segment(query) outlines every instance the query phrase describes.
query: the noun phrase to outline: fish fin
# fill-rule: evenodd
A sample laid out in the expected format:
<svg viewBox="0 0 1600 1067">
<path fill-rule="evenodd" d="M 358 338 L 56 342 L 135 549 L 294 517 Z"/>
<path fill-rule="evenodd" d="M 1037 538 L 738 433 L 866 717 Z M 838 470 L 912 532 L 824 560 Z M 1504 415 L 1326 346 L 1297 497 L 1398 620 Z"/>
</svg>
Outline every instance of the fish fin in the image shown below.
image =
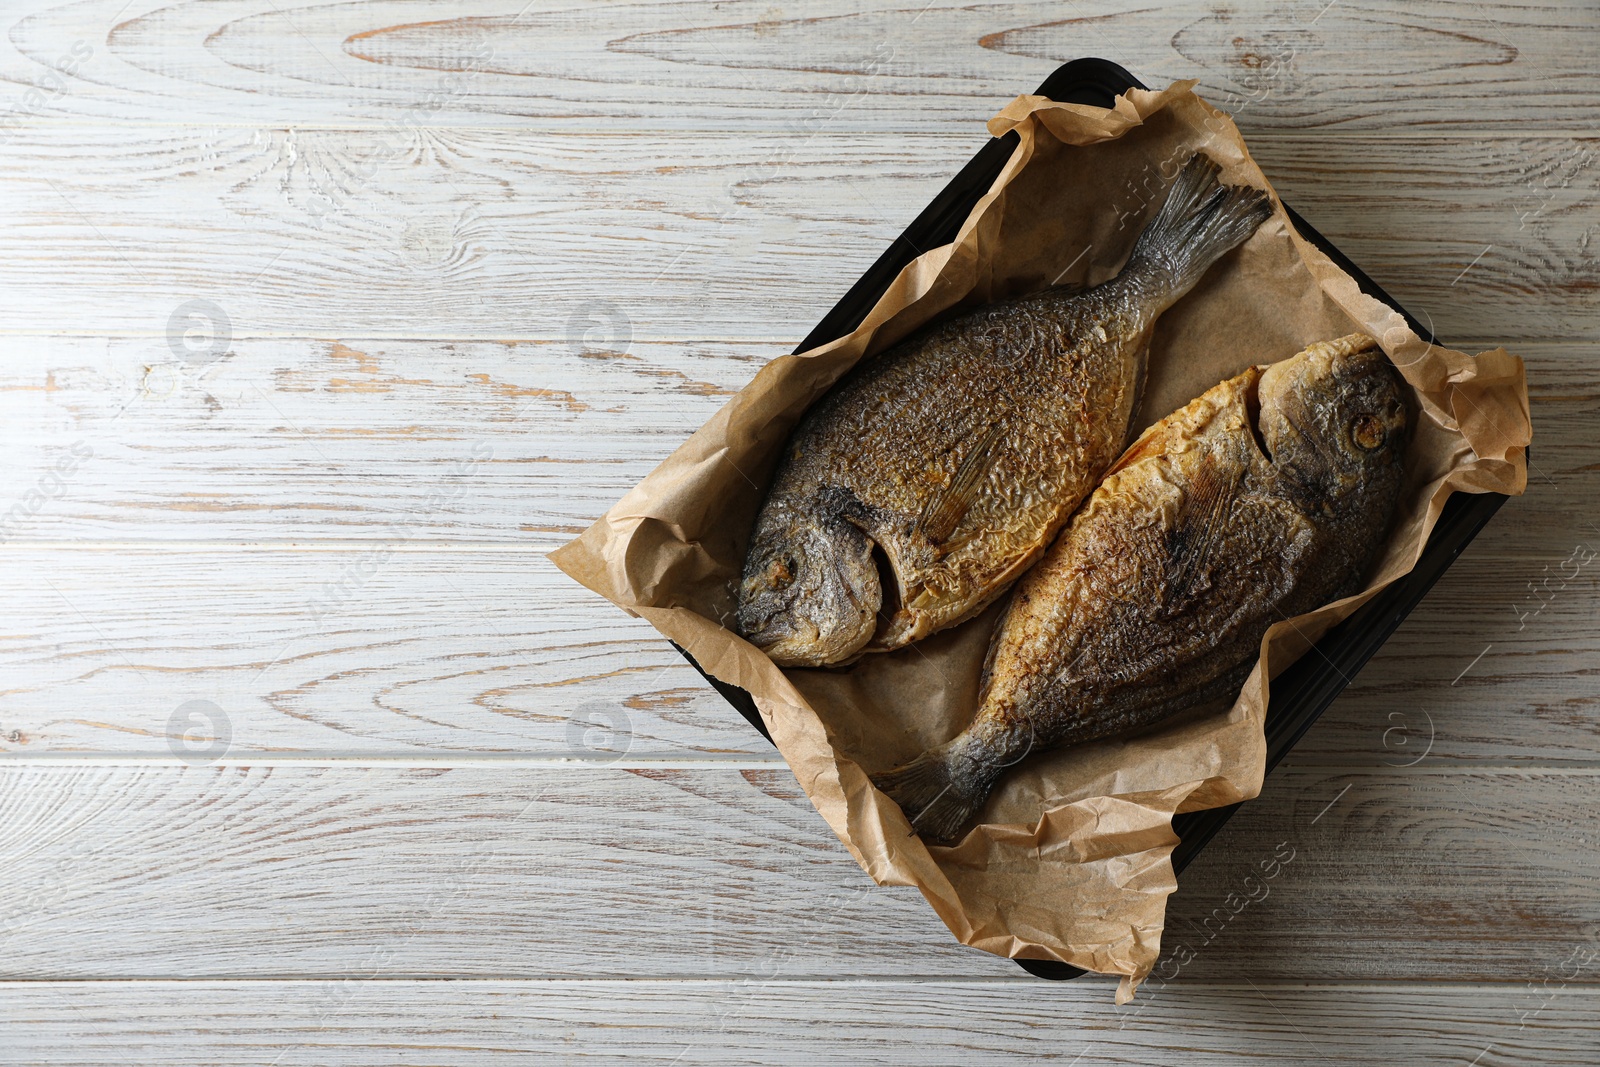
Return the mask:
<svg viewBox="0 0 1600 1067">
<path fill-rule="evenodd" d="M 1127 410 L 1128 425 L 1122 441 L 1121 449 L 1125 453 L 1142 435 L 1142 431 L 1138 430 L 1138 415 L 1142 406 L 1148 380 L 1148 365 L 1150 346 L 1150 337 L 1147 331 L 1140 345 L 1133 375 L 1134 386 L 1132 401 Z"/>
<path fill-rule="evenodd" d="M 936 748 L 895 769 L 872 777 L 872 783 L 898 805 L 919 836 L 931 843 L 943 844 L 953 842 L 981 805 L 983 797 L 970 798 L 957 788 L 957 769 L 945 748 Z"/>
<path fill-rule="evenodd" d="M 1273 214 L 1274 206 L 1267 192 L 1250 186 L 1223 186 L 1218 184 L 1219 166 L 1201 152 L 1189 158 L 1170 188 L 1166 200 L 1138 237 L 1128 263 L 1140 261 L 1158 266 L 1172 278 L 1174 300 L 1194 285 L 1213 262 L 1247 239 Z"/>
<path fill-rule="evenodd" d="M 1169 609 L 1181 605 L 1190 595 L 1194 582 L 1202 572 L 1216 542 L 1232 510 L 1234 492 L 1241 474 L 1235 466 L 1222 471 L 1209 453 L 1201 462 L 1180 506 L 1174 525 L 1167 538 L 1167 566 L 1162 601 Z"/>
<path fill-rule="evenodd" d="M 1163 423 L 1159 422 L 1148 427 L 1135 437 L 1119 457 L 1102 475 L 1102 482 L 1145 458 L 1159 454 L 1163 449 L 1165 440 L 1163 431 L 1167 428 Z"/>
<path fill-rule="evenodd" d="M 916 525 L 933 545 L 943 544 L 953 533 L 975 500 L 981 488 L 983 479 L 992 464 L 994 449 L 1003 429 L 1003 422 L 997 421 L 963 460 L 947 485 L 934 493 L 926 503 L 917 521 Z"/>
</svg>

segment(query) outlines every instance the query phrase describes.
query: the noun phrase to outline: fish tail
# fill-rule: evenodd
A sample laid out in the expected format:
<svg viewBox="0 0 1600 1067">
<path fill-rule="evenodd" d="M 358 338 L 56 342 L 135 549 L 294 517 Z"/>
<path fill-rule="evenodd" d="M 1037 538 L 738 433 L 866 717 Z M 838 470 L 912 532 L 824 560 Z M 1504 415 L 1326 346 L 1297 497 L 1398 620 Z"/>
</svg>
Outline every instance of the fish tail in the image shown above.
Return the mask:
<svg viewBox="0 0 1600 1067">
<path fill-rule="evenodd" d="M 1190 158 L 1171 187 L 1165 202 L 1137 239 L 1129 263 L 1152 266 L 1170 275 L 1174 299 L 1189 290 L 1215 261 L 1248 238 L 1274 211 L 1267 193 L 1250 186 L 1225 186 L 1218 184 L 1219 166 L 1205 155 L 1198 152 Z"/>
<path fill-rule="evenodd" d="M 871 778 L 874 784 L 897 803 L 919 836 L 933 843 L 952 843 L 981 806 L 987 790 L 971 788 L 969 761 L 954 758 L 949 745 L 927 751 L 910 762 Z"/>
</svg>

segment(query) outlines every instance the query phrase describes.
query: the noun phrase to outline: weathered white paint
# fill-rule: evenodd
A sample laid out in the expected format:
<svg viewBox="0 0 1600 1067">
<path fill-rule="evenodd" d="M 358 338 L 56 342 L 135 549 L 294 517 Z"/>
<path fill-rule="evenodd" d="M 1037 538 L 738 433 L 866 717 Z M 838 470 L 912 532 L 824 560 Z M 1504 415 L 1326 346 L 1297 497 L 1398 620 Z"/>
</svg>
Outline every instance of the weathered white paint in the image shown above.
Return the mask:
<svg viewBox="0 0 1600 1067">
<path fill-rule="evenodd" d="M 0 187 L 0 329 L 38 333 L 126 334 L 161 339 L 152 354 L 169 359 L 164 333 L 174 309 L 196 298 L 216 304 L 237 336 L 560 340 L 623 314 L 635 340 L 756 340 L 749 355 L 790 349 L 987 138 L 981 122 L 953 134 L 823 131 L 798 141 L 788 132 L 633 134 L 432 128 L 393 135 L 354 129 L 104 126 L 28 126 L 9 137 Z M 1444 339 L 1504 341 L 1594 339 L 1598 138 L 1558 131 L 1492 139 L 1356 136 L 1261 130 L 1242 112 L 1240 126 L 1281 195 Z"/>
<path fill-rule="evenodd" d="M 1192 988 L 1178 982 L 1150 1000 L 1116 1008 L 1103 981 L 1063 987 L 1013 982 L 804 981 L 779 977 L 718 981 L 430 981 L 401 980 L 82 983 L 13 983 L 0 986 L 14 1060 L 41 1067 L 82 1064 L 167 1066 L 204 1062 L 221 1067 L 430 1064 L 446 1067 L 495 1067 L 533 1062 L 624 1062 L 662 1065 L 842 1063 L 883 1065 L 1072 1063 L 1121 1067 L 1230 1066 L 1253 1062 L 1435 1067 L 1522 1067 L 1528 1063 L 1590 1067 L 1600 1035 L 1600 1005 L 1592 986 L 1531 990 L 1521 985 L 1303 985 L 1265 980 Z"/>
<path fill-rule="evenodd" d="M 47 97 L 41 111 L 59 120 L 393 126 L 410 124 L 522 129 L 813 131 L 817 126 L 874 133 L 911 127 L 968 132 L 1019 92 L 1030 91 L 1060 63 L 1089 54 L 1117 60 L 1151 84 L 1194 76 L 1208 96 L 1266 128 L 1340 133 L 1414 131 L 1469 139 L 1526 128 L 1592 130 L 1600 107 L 1593 94 L 1595 11 L 1585 4 L 1519 0 L 1467 9 L 1448 0 L 1309 0 L 1219 7 L 1195 0 L 1163 5 L 1081 0 L 1067 6 L 1013 3 L 973 6 L 949 0 L 862 4 L 828 0 L 786 7 L 763 0 L 687 5 L 631 0 L 578 4 L 560 0 L 384 0 L 348 3 L 260 0 L 12 0 L 0 73 L 22 90 L 81 41 L 94 51 L 65 90 Z"/>
<path fill-rule="evenodd" d="M 0 751 L 24 758 L 101 756 L 171 760 L 189 717 L 175 715 L 188 700 L 209 700 L 228 721 L 228 758 L 494 759 L 605 758 L 779 762 L 775 752 L 648 627 L 577 586 L 535 550 L 389 542 L 55 546 L 8 545 L 3 551 L 12 578 L 0 591 L 0 676 L 8 681 L 0 715 Z M 1299 766 L 1383 767 L 1413 762 L 1540 765 L 1596 761 L 1600 683 L 1591 671 L 1600 643 L 1594 611 L 1595 562 L 1562 587 L 1564 550 L 1544 557 L 1519 554 L 1518 501 L 1453 568 L 1290 758 Z M 1593 550 L 1600 536 L 1568 530 Z"/>
<path fill-rule="evenodd" d="M 0 336 L 0 435 L 9 461 L 0 471 L 0 534 L 7 542 L 405 540 L 548 549 L 576 535 L 700 426 L 781 347 L 762 341 L 633 342 L 620 354 L 560 341 L 474 342 L 270 339 L 234 340 L 227 355 L 197 366 L 174 356 L 164 339 Z M 1600 449 L 1591 418 L 1600 381 L 1589 342 L 1512 343 L 1529 363 L 1537 439 L 1531 490 L 1511 505 L 1525 517 L 1517 535 L 1496 549 L 1541 559 L 1569 551 L 1594 519 L 1587 502 L 1600 490 Z M 8 518 L 44 480 L 49 498 Z"/>
<path fill-rule="evenodd" d="M 588 3 L 506 0 L 16 0 L 0 22 L 0 561 L 0 979 L 0 1062 L 178 1064 L 606 1061 L 1173 1064 L 1283 1062 L 1590 1064 L 1600 1043 L 1595 570 L 1564 579 L 1560 562 L 1600 546 L 1596 475 L 1599 14 L 1585 3 L 1121 4 Z M 1196 959 L 1119 1010 L 1105 982 L 1045 986 L 1003 961 L 958 947 L 914 891 L 870 887 L 768 748 L 647 628 L 577 588 L 543 558 L 641 477 L 771 357 L 791 347 L 984 138 L 983 120 L 1066 58 L 1116 58 L 1154 85 L 1185 76 L 1236 117 L 1281 193 L 1446 340 L 1466 348 L 1504 343 L 1530 361 L 1536 430 L 1534 478 L 1185 877 L 1170 909 L 1169 950 L 1189 939 Z M 227 317 L 227 344 L 170 335 L 173 312 L 198 298 Z M 1242 874 L 1287 847 L 1294 853 L 1265 898 L 1233 911 Z"/>
<path fill-rule="evenodd" d="M 959 946 L 912 888 L 873 886 L 817 816 L 786 768 L 640 767 L 627 761 L 438 767 L 204 765 L 0 766 L 0 812 L 14 844 L 0 875 L 0 978 L 329 978 L 358 973 L 380 957 L 385 977 L 753 977 L 778 967 L 788 977 L 1014 977 L 1010 962 Z M 1600 860 L 1590 829 L 1600 815 L 1600 769 L 1482 770 L 1424 764 L 1410 769 L 1280 771 L 1187 873 L 1171 908 L 1167 946 L 1187 979 L 1495 981 L 1538 977 L 1593 940 L 1600 956 Z"/>
</svg>

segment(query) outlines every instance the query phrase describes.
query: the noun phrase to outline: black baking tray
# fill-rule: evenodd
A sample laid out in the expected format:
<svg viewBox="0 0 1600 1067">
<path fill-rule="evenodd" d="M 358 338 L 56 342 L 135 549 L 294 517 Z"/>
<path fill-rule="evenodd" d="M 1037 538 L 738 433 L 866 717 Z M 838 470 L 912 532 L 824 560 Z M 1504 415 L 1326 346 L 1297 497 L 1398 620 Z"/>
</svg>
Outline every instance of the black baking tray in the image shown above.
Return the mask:
<svg viewBox="0 0 1600 1067">
<path fill-rule="evenodd" d="M 1272 681 L 1265 730 L 1267 745 L 1266 768 L 1269 773 L 1287 754 L 1508 498 L 1502 494 L 1451 494 L 1416 566 L 1327 633 L 1316 645 Z M 929 250 L 951 242 L 978 199 L 988 191 L 1019 141 L 1017 133 L 990 139 L 825 316 L 795 351 L 804 352 L 853 331 L 908 262 Z M 1061 65 L 1036 91 L 1052 100 L 1110 108 L 1122 91 L 1146 87 L 1121 66 L 1101 58 L 1083 58 Z M 1235 805 L 1177 815 L 1172 826 L 1180 841 L 1172 855 L 1173 868 L 1181 873 L 1241 805 Z M 1398 311 L 1420 338 L 1436 344 L 1433 334 L 1285 204 L 1286 212 L 1300 234 L 1330 257 L 1367 293 Z M 706 674 L 681 647 L 673 645 L 763 736 L 770 736 L 748 692 Z M 1016 960 L 1020 967 L 1037 977 L 1060 980 L 1078 977 L 1084 970 L 1054 961 Z"/>
</svg>

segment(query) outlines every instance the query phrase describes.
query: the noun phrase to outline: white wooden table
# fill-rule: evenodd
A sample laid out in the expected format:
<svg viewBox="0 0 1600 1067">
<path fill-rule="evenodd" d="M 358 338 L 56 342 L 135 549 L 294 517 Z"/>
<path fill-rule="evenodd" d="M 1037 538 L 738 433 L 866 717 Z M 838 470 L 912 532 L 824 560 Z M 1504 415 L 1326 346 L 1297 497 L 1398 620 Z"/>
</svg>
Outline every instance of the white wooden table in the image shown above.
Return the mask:
<svg viewBox="0 0 1600 1067">
<path fill-rule="evenodd" d="M 550 3 L 543 0 L 7 0 L 0 57 L 0 553 L 0 1062 L 8 1064 L 487 1064 L 625 1059 L 656 1063 L 1501 1064 L 1600 1063 L 1600 620 L 1596 613 L 1600 376 L 1600 15 L 1588 0 L 994 4 Z M 1107 979 L 1051 985 L 955 942 L 913 890 L 874 888 L 811 809 L 776 754 L 649 629 L 571 583 L 545 560 L 697 427 L 766 360 L 792 346 L 983 141 L 986 117 L 1080 54 L 1116 59 L 1154 86 L 1187 76 L 1236 118 L 1283 197 L 1457 348 L 1506 345 L 1528 359 L 1536 427 L 1532 479 L 1184 878 L 1167 933 L 1196 958 L 1119 1009 Z M 1288 858 L 1265 899 L 1227 907 L 1244 874 L 1271 855 Z"/>
</svg>

